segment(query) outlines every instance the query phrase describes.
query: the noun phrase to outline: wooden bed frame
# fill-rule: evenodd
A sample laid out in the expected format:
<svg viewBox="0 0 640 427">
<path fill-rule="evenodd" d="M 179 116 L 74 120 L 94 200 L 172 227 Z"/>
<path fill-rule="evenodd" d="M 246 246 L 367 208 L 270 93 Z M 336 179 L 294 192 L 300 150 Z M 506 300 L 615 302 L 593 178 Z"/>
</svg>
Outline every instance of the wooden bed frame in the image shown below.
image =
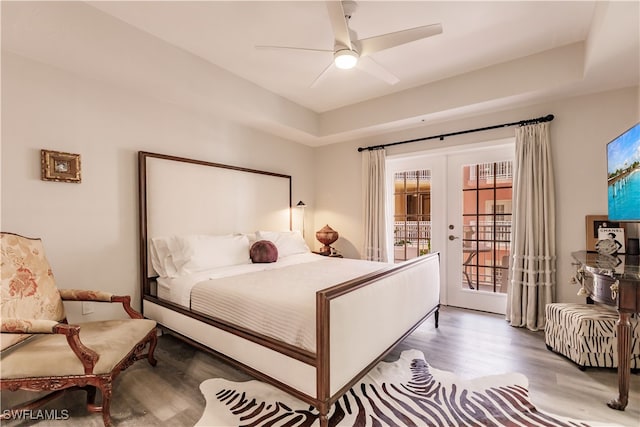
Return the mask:
<svg viewBox="0 0 640 427">
<path fill-rule="evenodd" d="M 314 406 L 319 412 L 321 426 L 328 426 L 328 413 L 332 404 L 371 369 L 390 351 L 432 314 L 438 327 L 439 293 L 439 254 L 432 254 L 416 258 L 316 292 L 316 352 L 305 350 L 214 318 L 195 313 L 182 306 L 156 297 L 156 275 L 149 261 L 148 241 L 154 237 L 176 234 L 201 233 L 217 234 L 263 230 L 287 230 L 291 228 L 291 176 L 147 152 L 138 152 L 139 174 L 140 250 L 142 309 L 144 316 L 156 320 L 162 328 L 196 346 L 212 353 L 259 379 L 269 383 Z"/>
</svg>

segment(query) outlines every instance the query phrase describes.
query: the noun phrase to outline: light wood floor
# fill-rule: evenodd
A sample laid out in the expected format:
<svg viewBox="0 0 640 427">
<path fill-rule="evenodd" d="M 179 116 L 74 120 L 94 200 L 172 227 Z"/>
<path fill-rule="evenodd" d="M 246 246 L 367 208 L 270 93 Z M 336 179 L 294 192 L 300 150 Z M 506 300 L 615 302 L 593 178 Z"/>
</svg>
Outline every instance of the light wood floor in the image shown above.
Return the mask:
<svg viewBox="0 0 640 427">
<path fill-rule="evenodd" d="M 448 307 L 442 307 L 439 328 L 435 330 L 432 319 L 428 320 L 390 354 L 386 360 L 395 360 L 402 350 L 414 348 L 423 351 L 428 362 L 435 368 L 454 372 L 459 376 L 467 378 L 518 371 L 528 376 L 531 399 L 538 408 L 560 415 L 632 427 L 640 426 L 640 375 L 631 375 L 630 403 L 624 412 L 609 409 L 605 402 L 617 395 L 617 373 L 611 369 L 588 369 L 582 373 L 571 361 L 546 349 L 543 332 L 534 332 L 509 326 L 502 316 Z M 211 355 L 198 350 L 168 335 L 160 337 L 156 355 L 159 364 L 153 369 L 145 362 L 139 362 L 121 374 L 115 382 L 111 414 L 115 426 L 193 426 L 202 414 L 205 402 L 198 387 L 202 381 L 215 377 L 223 377 L 237 382 L 251 378 Z M 1 423 L 7 426 L 103 426 L 100 414 L 87 414 L 84 405 L 84 392 L 78 390 L 49 403 L 44 409 L 68 410 L 71 418 L 66 421 L 19 422 L 15 421 Z M 2 408 L 21 396 L 17 393 L 2 392 Z"/>
</svg>

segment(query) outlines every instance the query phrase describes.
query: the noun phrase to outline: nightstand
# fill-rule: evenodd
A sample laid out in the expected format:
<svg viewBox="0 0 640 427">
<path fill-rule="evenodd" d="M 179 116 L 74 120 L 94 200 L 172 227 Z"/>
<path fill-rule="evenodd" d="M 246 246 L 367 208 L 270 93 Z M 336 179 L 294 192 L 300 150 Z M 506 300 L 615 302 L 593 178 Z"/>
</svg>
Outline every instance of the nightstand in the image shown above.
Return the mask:
<svg viewBox="0 0 640 427">
<path fill-rule="evenodd" d="M 312 253 L 328 257 L 341 258 L 344 256 L 338 253 L 334 251 L 327 253 L 328 252 L 312 251 Z"/>
</svg>

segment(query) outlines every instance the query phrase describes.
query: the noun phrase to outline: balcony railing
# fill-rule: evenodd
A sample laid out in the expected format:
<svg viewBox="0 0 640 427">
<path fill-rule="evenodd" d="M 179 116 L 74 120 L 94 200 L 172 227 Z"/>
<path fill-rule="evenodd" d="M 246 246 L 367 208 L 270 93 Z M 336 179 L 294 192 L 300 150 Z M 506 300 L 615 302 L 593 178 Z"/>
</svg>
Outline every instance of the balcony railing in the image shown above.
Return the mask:
<svg viewBox="0 0 640 427">
<path fill-rule="evenodd" d="M 400 240 L 411 242 L 416 242 L 419 240 L 431 240 L 431 221 L 395 221 L 394 226 L 394 234 L 396 243 Z"/>
<path fill-rule="evenodd" d="M 468 225 L 464 226 L 464 239 L 466 240 L 510 242 L 511 238 L 511 220 L 496 220 L 495 223 L 482 221 L 478 223 L 472 220 Z M 395 242 L 404 241 L 404 242 L 417 244 L 418 240 L 431 240 L 431 221 L 395 221 L 394 226 L 394 236 Z"/>
<path fill-rule="evenodd" d="M 502 161 L 495 163 L 495 171 L 494 168 L 494 163 L 482 163 L 478 164 L 478 177 L 479 181 L 492 181 L 495 175 L 496 181 L 505 181 L 512 180 L 513 176 L 513 161 Z M 469 170 L 470 180 L 475 181 L 476 179 L 476 168 L 472 166 Z"/>
<path fill-rule="evenodd" d="M 396 173 L 394 178 L 396 180 L 403 181 L 405 179 L 409 181 L 414 181 L 418 179 L 422 182 L 431 181 L 431 170 L 420 170 L 418 171 L 411 171 Z"/>
<path fill-rule="evenodd" d="M 511 220 L 496 220 L 495 223 L 482 221 L 478 222 L 474 221 L 470 221 L 469 224 L 464 226 L 464 240 L 483 241 L 491 241 L 510 242 L 511 238 Z"/>
</svg>

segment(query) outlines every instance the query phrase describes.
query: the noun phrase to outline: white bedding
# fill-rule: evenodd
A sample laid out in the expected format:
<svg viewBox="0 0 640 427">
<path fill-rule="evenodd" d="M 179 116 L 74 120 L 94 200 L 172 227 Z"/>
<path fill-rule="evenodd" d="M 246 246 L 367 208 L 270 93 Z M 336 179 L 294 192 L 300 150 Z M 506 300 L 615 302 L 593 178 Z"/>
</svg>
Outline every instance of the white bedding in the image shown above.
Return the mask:
<svg viewBox="0 0 640 427">
<path fill-rule="evenodd" d="M 220 267 L 191 274 L 172 278 L 168 277 L 160 277 L 157 279 L 158 291 L 158 297 L 189 308 L 191 304 L 191 291 L 194 285 L 205 280 L 239 275 L 254 272 L 274 269 L 296 264 L 311 262 L 324 258 L 319 255 L 309 252 L 280 258 L 276 263 L 242 264 L 224 267 Z"/>
<path fill-rule="evenodd" d="M 168 299 L 197 311 L 315 353 L 316 341 L 315 318 L 316 314 L 315 295 L 316 291 L 338 284 L 389 266 L 388 264 L 349 259 L 328 258 L 308 253 L 282 258 L 275 263 L 242 265 L 194 274 L 174 279 L 159 279 L 159 297 Z"/>
</svg>

